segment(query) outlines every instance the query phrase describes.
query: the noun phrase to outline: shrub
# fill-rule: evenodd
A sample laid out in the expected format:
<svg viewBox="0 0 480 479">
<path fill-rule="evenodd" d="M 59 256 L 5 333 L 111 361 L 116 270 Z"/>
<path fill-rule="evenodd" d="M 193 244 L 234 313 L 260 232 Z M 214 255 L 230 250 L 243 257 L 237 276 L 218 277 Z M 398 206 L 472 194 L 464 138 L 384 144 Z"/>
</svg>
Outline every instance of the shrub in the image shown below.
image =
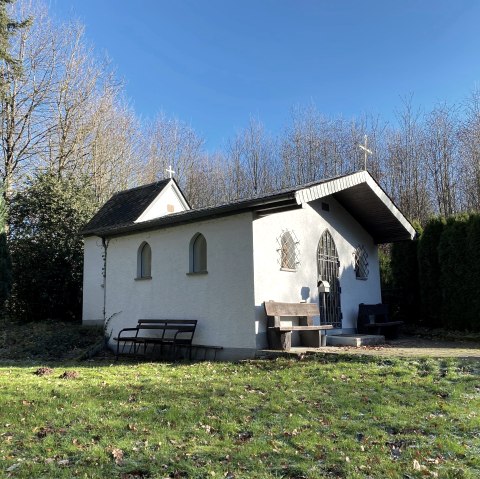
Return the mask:
<svg viewBox="0 0 480 479">
<path fill-rule="evenodd" d="M 72 179 L 62 179 L 50 173 L 43 173 L 31 180 L 26 188 L 16 193 L 12 199 L 10 209 L 10 239 L 13 268 L 13 286 L 10 304 L 12 311 L 17 317 L 29 320 L 53 319 L 72 320 L 80 317 L 82 292 L 83 254 L 82 240 L 78 233 L 83 224 L 91 217 L 96 205 L 91 192 L 85 182 Z"/>
</svg>

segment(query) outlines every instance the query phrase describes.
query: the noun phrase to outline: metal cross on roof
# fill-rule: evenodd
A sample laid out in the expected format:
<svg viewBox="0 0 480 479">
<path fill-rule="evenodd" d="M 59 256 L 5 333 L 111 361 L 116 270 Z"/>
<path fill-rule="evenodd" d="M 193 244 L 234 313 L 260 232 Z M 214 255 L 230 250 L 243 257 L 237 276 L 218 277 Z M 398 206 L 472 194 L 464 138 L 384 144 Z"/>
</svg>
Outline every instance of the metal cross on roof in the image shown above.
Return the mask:
<svg viewBox="0 0 480 479">
<path fill-rule="evenodd" d="M 166 169 L 166 172 L 169 173 L 169 177 L 170 179 L 172 178 L 174 173 L 176 172 L 172 170 L 172 166 L 170 165 L 169 164 L 169 169 Z"/>
<path fill-rule="evenodd" d="M 372 155 L 373 153 L 371 150 L 367 148 L 368 142 L 368 138 L 366 134 L 365 136 L 365 143 L 364 145 L 360 144 L 358 145 L 363 151 L 364 149 L 364 170 L 367 170 L 367 162 L 368 154 Z"/>
</svg>

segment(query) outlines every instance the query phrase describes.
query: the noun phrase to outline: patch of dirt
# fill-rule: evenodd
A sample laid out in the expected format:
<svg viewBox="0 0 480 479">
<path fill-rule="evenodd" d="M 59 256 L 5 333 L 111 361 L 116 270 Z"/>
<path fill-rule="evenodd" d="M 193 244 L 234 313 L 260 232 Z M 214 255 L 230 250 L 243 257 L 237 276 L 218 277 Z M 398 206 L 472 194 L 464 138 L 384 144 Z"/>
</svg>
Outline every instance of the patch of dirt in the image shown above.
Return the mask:
<svg viewBox="0 0 480 479">
<path fill-rule="evenodd" d="M 61 379 L 75 379 L 79 377 L 79 373 L 76 371 L 66 371 L 58 377 Z"/>
<path fill-rule="evenodd" d="M 62 435 L 66 434 L 66 429 L 64 428 L 56 429 L 50 426 L 46 426 L 44 427 L 40 427 L 36 432 L 36 436 L 40 439 L 42 439 L 49 435 L 54 434 L 58 434 Z"/>
<path fill-rule="evenodd" d="M 40 367 L 32 374 L 34 374 L 41 377 L 53 374 L 54 370 L 52 368 L 44 367 Z"/>
<path fill-rule="evenodd" d="M 134 470 L 129 472 L 123 473 L 120 476 L 121 479 L 145 479 L 149 477 L 150 477 L 150 473 L 148 471 L 142 470 L 138 469 L 140 470 Z"/>
</svg>

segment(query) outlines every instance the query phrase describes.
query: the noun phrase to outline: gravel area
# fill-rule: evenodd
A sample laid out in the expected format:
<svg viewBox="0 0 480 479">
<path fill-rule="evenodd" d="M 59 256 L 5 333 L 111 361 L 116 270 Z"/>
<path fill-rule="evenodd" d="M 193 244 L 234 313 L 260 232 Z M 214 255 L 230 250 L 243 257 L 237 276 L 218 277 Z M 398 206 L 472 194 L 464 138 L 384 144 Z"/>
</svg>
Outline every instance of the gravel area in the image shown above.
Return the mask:
<svg viewBox="0 0 480 479">
<path fill-rule="evenodd" d="M 384 345 L 355 347 L 345 346 L 330 346 L 319 348 L 312 348 L 292 347 L 290 353 L 296 355 L 313 353 L 348 354 L 356 354 L 397 357 L 435 357 L 433 358 L 450 357 L 480 359 L 480 343 L 468 341 L 446 341 L 425 339 L 416 337 L 406 337 L 400 339 L 389 341 Z M 288 355 L 289 353 L 277 352 L 268 351 L 276 355 Z"/>
</svg>

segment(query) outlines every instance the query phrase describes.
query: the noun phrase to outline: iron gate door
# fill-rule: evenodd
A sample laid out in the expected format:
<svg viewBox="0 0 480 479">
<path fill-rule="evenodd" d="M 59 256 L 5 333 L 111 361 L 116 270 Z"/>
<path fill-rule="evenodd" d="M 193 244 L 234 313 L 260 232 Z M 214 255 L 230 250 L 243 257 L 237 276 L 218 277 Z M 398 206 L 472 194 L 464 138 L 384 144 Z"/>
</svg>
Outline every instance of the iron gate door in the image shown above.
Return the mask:
<svg viewBox="0 0 480 479">
<path fill-rule="evenodd" d="M 326 293 L 319 292 L 320 324 L 331 324 L 336 328 L 342 328 L 342 318 L 340 298 L 341 289 L 339 282 L 339 268 L 340 264 L 336 247 L 333 238 L 328 230 L 325 230 L 320 239 L 318 246 L 317 257 L 318 277 L 318 281 L 327 281 L 330 286 L 330 291 Z"/>
</svg>

